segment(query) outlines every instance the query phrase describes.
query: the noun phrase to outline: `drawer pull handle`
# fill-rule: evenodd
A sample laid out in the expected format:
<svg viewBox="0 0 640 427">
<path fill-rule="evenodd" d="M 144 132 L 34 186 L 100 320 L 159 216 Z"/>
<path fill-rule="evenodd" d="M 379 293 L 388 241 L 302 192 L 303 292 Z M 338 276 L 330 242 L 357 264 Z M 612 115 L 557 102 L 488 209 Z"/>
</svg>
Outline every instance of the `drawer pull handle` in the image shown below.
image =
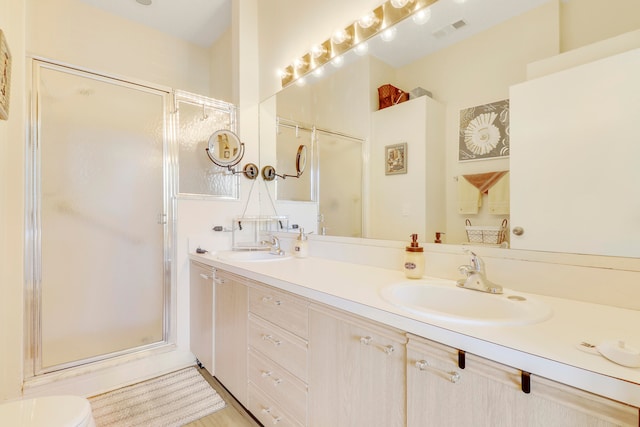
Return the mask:
<svg viewBox="0 0 640 427">
<path fill-rule="evenodd" d="M 215 278 L 214 276 L 213 280 L 215 284 L 221 285 L 225 284 L 225 280 L 221 278 Z"/>
<path fill-rule="evenodd" d="M 261 412 L 264 414 L 270 414 L 272 410 L 270 407 L 264 407 L 266 408 L 262 408 Z"/>
<path fill-rule="evenodd" d="M 262 370 L 261 375 L 264 378 L 269 377 L 273 374 L 272 373 L 271 371 L 263 371 Z"/>
<path fill-rule="evenodd" d="M 445 376 L 449 381 L 453 383 L 457 383 L 460 379 L 460 374 L 455 371 L 447 371 L 431 366 L 428 361 L 424 360 L 416 361 L 415 366 L 421 371 L 429 370 L 433 370 Z"/>
<path fill-rule="evenodd" d="M 274 386 L 277 386 L 283 382 L 283 380 L 279 378 L 275 379 L 273 381 Z"/>
<path fill-rule="evenodd" d="M 265 296 L 261 299 L 263 303 L 273 302 L 274 305 L 278 306 L 282 305 L 282 301 L 280 300 L 273 300 L 273 297 L 271 296 Z"/>
<path fill-rule="evenodd" d="M 395 349 L 393 345 L 382 345 L 380 344 L 375 346 L 378 347 L 382 349 L 382 351 L 388 355 L 394 354 L 395 350 Z M 366 345 L 370 345 L 374 342 L 372 337 L 370 336 L 363 336 L 359 339 L 361 344 Z"/>
<path fill-rule="evenodd" d="M 271 342 L 272 344 L 276 346 L 280 346 L 282 343 L 280 340 L 276 339 L 271 335 L 263 335 L 262 338 L 263 340 Z"/>
<path fill-rule="evenodd" d="M 277 417 L 272 417 L 272 422 L 274 425 L 279 423 L 281 421 L 282 417 L 280 416 L 275 416 Z"/>
<path fill-rule="evenodd" d="M 206 274 L 202 273 L 200 273 L 200 277 L 205 280 L 209 280 L 213 278 L 213 276 L 211 275 Z"/>
</svg>

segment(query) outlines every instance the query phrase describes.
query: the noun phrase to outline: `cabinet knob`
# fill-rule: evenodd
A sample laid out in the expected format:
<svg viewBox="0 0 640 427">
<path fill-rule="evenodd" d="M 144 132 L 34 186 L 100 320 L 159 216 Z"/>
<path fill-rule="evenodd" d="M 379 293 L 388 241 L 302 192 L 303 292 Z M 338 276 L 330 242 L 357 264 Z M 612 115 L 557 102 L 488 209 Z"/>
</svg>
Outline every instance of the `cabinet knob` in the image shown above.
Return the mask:
<svg viewBox="0 0 640 427">
<path fill-rule="evenodd" d="M 273 380 L 273 385 L 276 386 L 277 386 L 283 382 L 283 380 L 279 378 L 277 378 Z"/>
<path fill-rule="evenodd" d="M 394 346 L 392 345 L 388 345 L 383 347 L 383 351 L 388 355 L 391 355 L 395 350 Z"/>
<path fill-rule="evenodd" d="M 372 341 L 372 337 L 368 336 L 363 336 L 365 337 L 361 337 L 360 340 L 361 344 L 365 345 L 369 345 Z"/>
<path fill-rule="evenodd" d="M 209 280 L 213 278 L 213 276 L 212 275 L 208 275 L 203 273 L 200 273 L 200 277 L 205 280 Z"/>
<path fill-rule="evenodd" d="M 517 226 L 515 227 L 514 227 L 512 231 L 514 235 L 519 236 L 523 235 L 524 234 L 524 230 L 523 227 Z"/>
<path fill-rule="evenodd" d="M 261 375 L 264 379 L 266 377 L 270 377 L 272 374 L 272 372 L 270 371 L 263 371 L 262 370 Z"/>
</svg>

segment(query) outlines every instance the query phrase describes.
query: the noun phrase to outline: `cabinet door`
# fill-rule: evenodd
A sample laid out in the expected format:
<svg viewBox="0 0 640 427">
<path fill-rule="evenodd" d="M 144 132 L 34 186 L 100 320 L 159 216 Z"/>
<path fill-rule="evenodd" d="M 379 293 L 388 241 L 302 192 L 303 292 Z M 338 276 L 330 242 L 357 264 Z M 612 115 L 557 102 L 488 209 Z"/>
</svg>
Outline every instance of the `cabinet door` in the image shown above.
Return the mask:
<svg viewBox="0 0 640 427">
<path fill-rule="evenodd" d="M 213 268 L 209 266 L 192 261 L 190 264 L 190 342 L 191 350 L 202 365 L 212 373 L 214 367 L 213 358 Z"/>
<path fill-rule="evenodd" d="M 332 426 L 382 426 L 389 427 L 405 425 L 405 337 L 398 331 L 384 327 L 373 322 L 322 307 L 311 305 L 309 315 L 309 425 L 321 427 Z"/>
<path fill-rule="evenodd" d="M 640 49 L 636 49 L 513 86 L 510 90 L 511 186 L 511 224 L 524 230 L 524 234 L 511 236 L 511 247 L 517 249 L 633 257 L 640 257 L 640 199 L 637 186 L 640 176 L 637 120 L 640 109 Z"/>
<path fill-rule="evenodd" d="M 243 405 L 247 405 L 247 332 L 248 298 L 247 287 L 239 277 L 223 272 L 217 271 L 215 281 L 215 376 Z"/>
<path fill-rule="evenodd" d="M 530 394 L 522 391 L 522 374 L 520 370 L 467 353 L 465 370 L 458 368 L 458 353 L 455 349 L 417 337 L 410 336 L 407 353 L 407 427 L 446 426 L 460 426 L 467 425 L 493 427 L 549 427 L 573 427 L 638 426 L 638 409 L 546 379 L 531 375 Z"/>
</svg>

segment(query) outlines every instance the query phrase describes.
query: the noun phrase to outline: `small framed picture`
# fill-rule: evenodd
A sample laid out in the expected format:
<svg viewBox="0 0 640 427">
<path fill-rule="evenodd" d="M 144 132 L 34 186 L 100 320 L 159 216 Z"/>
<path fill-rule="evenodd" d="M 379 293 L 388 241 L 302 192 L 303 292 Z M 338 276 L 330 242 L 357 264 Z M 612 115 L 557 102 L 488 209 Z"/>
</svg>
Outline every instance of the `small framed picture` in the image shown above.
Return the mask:
<svg viewBox="0 0 640 427">
<path fill-rule="evenodd" d="M 0 29 L 0 119 L 7 120 L 9 112 L 9 101 L 11 77 L 11 55 L 3 31 Z"/>
<path fill-rule="evenodd" d="M 408 160 L 407 155 L 407 143 L 402 143 L 385 146 L 385 175 L 402 174 L 407 174 L 407 164 Z"/>
</svg>

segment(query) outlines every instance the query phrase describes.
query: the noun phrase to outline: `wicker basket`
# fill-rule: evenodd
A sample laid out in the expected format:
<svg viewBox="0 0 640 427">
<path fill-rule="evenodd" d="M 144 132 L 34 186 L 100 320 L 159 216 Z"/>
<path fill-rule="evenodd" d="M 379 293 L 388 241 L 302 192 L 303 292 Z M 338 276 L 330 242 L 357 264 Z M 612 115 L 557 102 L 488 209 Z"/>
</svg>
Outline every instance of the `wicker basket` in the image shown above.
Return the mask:
<svg viewBox="0 0 640 427">
<path fill-rule="evenodd" d="M 505 239 L 507 228 L 507 219 L 504 219 L 501 226 L 472 226 L 470 220 L 466 218 L 465 224 L 469 243 L 497 244 L 501 244 Z"/>
<path fill-rule="evenodd" d="M 379 103 L 379 109 L 387 108 L 388 107 L 409 100 L 409 93 L 405 92 L 404 91 L 389 84 L 378 87 Z"/>
</svg>

